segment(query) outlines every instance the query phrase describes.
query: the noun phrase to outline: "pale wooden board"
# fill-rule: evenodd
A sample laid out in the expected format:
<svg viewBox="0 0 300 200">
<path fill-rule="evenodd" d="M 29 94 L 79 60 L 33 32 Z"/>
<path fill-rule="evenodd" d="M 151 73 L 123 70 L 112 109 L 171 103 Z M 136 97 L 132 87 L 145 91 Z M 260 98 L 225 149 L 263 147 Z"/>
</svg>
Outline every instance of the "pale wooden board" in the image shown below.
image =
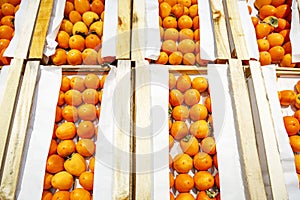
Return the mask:
<svg viewBox="0 0 300 200">
<path fill-rule="evenodd" d="M 152 198 L 151 192 L 152 184 L 152 171 L 150 170 L 153 162 L 151 158 L 152 153 L 151 132 L 151 116 L 150 87 L 149 83 L 150 79 L 150 70 L 146 67 L 142 61 L 136 61 L 135 79 L 135 116 L 135 155 L 136 153 L 135 162 L 136 171 L 135 178 L 135 199 L 140 200 L 151 200 Z M 147 171 L 143 171 L 147 169 Z"/>
<path fill-rule="evenodd" d="M 242 169 L 244 176 L 245 188 L 246 196 L 250 199 L 257 199 L 262 200 L 267 199 L 263 181 L 261 168 L 259 160 L 254 127 L 251 108 L 248 91 L 244 74 L 241 61 L 236 59 L 229 59 L 229 86 L 231 94 L 233 98 L 233 102 L 234 112 L 236 124 L 235 124 L 237 132 L 238 143 L 241 155 Z"/>
<path fill-rule="evenodd" d="M 16 191 L 18 183 L 19 175 L 20 170 L 22 161 L 23 151 L 25 144 L 26 136 L 28 125 L 30 118 L 31 108 L 33 101 L 34 93 L 38 76 L 39 66 L 39 61 L 27 61 L 26 67 L 22 84 L 19 96 L 19 102 L 17 103 L 13 125 L 11 129 L 11 135 L 10 140 L 8 145 L 6 161 L 4 167 L 2 179 L 1 181 L 0 192 L 6 199 L 15 199 Z"/>
<path fill-rule="evenodd" d="M 226 24 L 224 8 L 221 2 L 222 1 L 210 0 L 211 9 L 213 22 L 214 27 L 214 31 L 216 43 L 217 55 L 217 59 L 222 60 L 230 59 L 231 57 L 230 48 L 228 40 L 228 36 Z"/>
<path fill-rule="evenodd" d="M 46 37 L 48 29 L 52 11 L 54 0 L 41 0 L 40 8 L 35 26 L 33 36 L 31 43 L 29 55 L 29 58 L 33 58 L 42 59 L 43 55 L 43 52 L 45 44 Z"/>
<path fill-rule="evenodd" d="M 30 43 L 32 38 L 34 27 L 38 13 L 40 2 L 40 0 L 36 0 L 34 1 L 28 1 L 29 5 L 28 4 L 28 8 L 26 11 L 26 16 L 23 16 L 24 20 L 24 29 L 21 35 L 19 35 L 19 40 L 18 40 L 16 49 L 15 54 L 16 52 L 15 58 L 27 58 L 27 54 L 29 53 Z"/>
<path fill-rule="evenodd" d="M 238 59 L 245 60 L 250 60 L 250 59 L 247 48 L 246 47 L 245 35 L 242 26 L 240 18 L 239 9 L 237 0 L 226 0 L 225 2 L 228 16 L 227 17 L 230 27 L 230 33 L 233 39 L 234 46 L 236 55 Z"/>
<path fill-rule="evenodd" d="M 116 59 L 130 59 L 130 51 L 131 23 L 131 1 L 129 0 L 119 0 L 118 3 L 118 28 L 117 47 L 117 52 Z"/>
<path fill-rule="evenodd" d="M 5 149 L 7 142 L 9 138 L 9 131 L 11 122 L 13 118 L 14 108 L 15 102 L 17 97 L 17 93 L 22 73 L 24 60 L 22 59 L 12 59 L 11 62 L 10 66 L 10 70 L 7 78 L 6 85 L 4 90 L 2 102 L 0 102 L 0 111 L 1 109 L 0 116 L 0 128 L 1 132 L 0 149 L 0 176 L 3 169 L 3 168 L 2 164 L 5 159 Z"/>
<path fill-rule="evenodd" d="M 117 150 L 114 157 L 116 170 L 114 170 L 114 174 L 113 189 L 114 192 L 113 197 L 114 200 L 127 200 L 131 199 L 130 195 L 131 195 L 130 187 L 131 183 L 130 162 L 131 164 L 131 122 L 130 107 L 131 85 L 131 61 L 127 60 L 119 60 L 118 63 L 117 72 L 116 76 L 117 84 L 116 90 L 114 96 L 115 100 L 119 103 L 114 104 L 115 108 L 115 112 L 113 112 L 115 119 L 116 128 L 114 133 L 114 145 Z M 125 154 L 121 153 L 124 152 Z"/>
<path fill-rule="evenodd" d="M 257 111 L 259 127 L 262 129 L 257 131 L 256 129 L 259 152 L 260 155 L 265 154 L 265 160 L 263 161 L 267 163 L 267 170 L 271 188 L 272 192 L 271 193 L 269 198 L 274 199 L 288 199 L 288 195 L 280 157 L 277 142 L 275 131 L 270 108 L 268 101 L 267 96 L 260 65 L 258 61 L 250 62 L 251 77 L 253 84 L 255 102 L 257 106 L 257 109 L 252 109 Z"/>
<path fill-rule="evenodd" d="M 145 16 L 145 0 L 134 0 L 133 3 L 133 7 L 132 26 L 132 35 L 131 48 L 132 52 L 131 55 L 131 59 L 135 61 L 139 60 L 143 60 L 145 59 L 143 45 L 141 48 L 141 44 L 145 44 L 145 35 L 144 31 L 145 23 Z"/>
</svg>

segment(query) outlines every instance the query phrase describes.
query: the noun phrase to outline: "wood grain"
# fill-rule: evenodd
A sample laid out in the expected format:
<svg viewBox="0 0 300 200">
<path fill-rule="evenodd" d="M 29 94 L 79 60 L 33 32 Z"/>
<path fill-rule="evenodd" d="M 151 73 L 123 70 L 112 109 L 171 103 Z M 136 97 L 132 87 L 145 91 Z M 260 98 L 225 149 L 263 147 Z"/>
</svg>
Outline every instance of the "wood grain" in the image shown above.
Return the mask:
<svg viewBox="0 0 300 200">
<path fill-rule="evenodd" d="M 268 175 L 269 180 L 272 193 L 267 192 L 268 198 L 275 199 L 288 199 L 288 195 L 287 190 L 285 183 L 285 179 L 279 153 L 275 131 L 269 103 L 268 102 L 267 95 L 261 70 L 261 67 L 258 61 L 251 61 L 250 64 L 251 75 L 251 79 L 253 84 L 255 103 L 257 107 L 256 109 L 254 108 L 251 110 L 258 112 L 256 113 L 257 117 L 256 120 L 258 121 L 259 125 L 258 124 L 259 129 L 256 128 L 256 132 L 259 154 L 261 158 L 265 156 L 265 159 L 261 159 L 262 162 L 266 162 Z M 261 155 L 266 154 L 263 156 Z"/>
<path fill-rule="evenodd" d="M 3 98 L 1 103 L 0 101 L 0 111 L 1 109 L 0 116 L 0 128 L 1 132 L 0 149 L 0 175 L 3 170 L 3 166 L 5 159 L 5 148 L 8 142 L 9 138 L 9 132 L 11 121 L 13 120 L 14 106 L 17 98 L 17 94 L 20 82 L 22 72 L 23 68 L 23 64 L 24 60 L 22 59 L 12 59 L 11 61 L 10 68 L 5 87 L 4 86 Z"/>
<path fill-rule="evenodd" d="M 222 60 L 226 60 L 231 58 L 230 48 L 228 40 L 228 36 L 224 11 L 223 5 L 222 5 L 221 1 L 211 0 L 210 1 L 211 9 L 213 21 L 214 31 L 216 43 L 217 55 L 217 59 Z"/>
<path fill-rule="evenodd" d="M 41 0 L 40 8 L 39 11 L 36 23 L 35 24 L 33 36 L 31 43 L 29 55 L 30 60 L 31 59 L 42 59 L 46 38 L 47 33 L 50 21 L 54 0 Z"/>
<path fill-rule="evenodd" d="M 240 17 L 241 17 L 240 14 L 237 0 L 226 0 L 225 2 L 228 15 L 227 18 L 229 22 L 230 28 L 230 35 L 232 36 L 236 55 L 238 59 L 245 60 L 250 60 L 245 39 L 245 35 L 243 29 Z"/>
<path fill-rule="evenodd" d="M 20 169 L 22 161 L 23 152 L 25 144 L 27 130 L 30 119 L 31 108 L 33 101 L 34 93 L 36 85 L 38 75 L 39 67 L 39 61 L 28 61 L 26 65 L 23 82 L 20 90 L 19 101 L 16 107 L 15 116 L 13 125 L 11 129 L 11 135 L 10 140 L 8 145 L 7 154 L 6 161 L 4 167 L 3 174 L 1 182 L 0 191 L 5 197 L 7 199 L 15 199 L 16 192 L 18 183 Z"/>
<path fill-rule="evenodd" d="M 150 88 L 149 84 L 150 78 L 150 70 L 145 66 L 143 61 L 136 61 L 135 78 L 135 126 L 135 165 L 135 199 L 142 200 L 151 200 L 152 198 L 151 192 L 152 184 L 152 174 L 151 167 L 153 162 L 151 157 L 152 153 L 151 122 L 151 115 Z"/>
<path fill-rule="evenodd" d="M 113 192 L 114 190 L 113 199 L 116 200 L 127 200 L 131 199 L 130 195 L 131 195 L 130 187 L 131 183 L 131 170 L 130 166 L 131 160 L 131 121 L 130 108 L 131 84 L 130 82 L 131 78 L 131 61 L 125 60 L 119 60 L 118 65 L 116 77 L 117 84 L 115 93 L 114 97 L 116 102 L 114 105 L 116 112 L 113 113 L 116 121 L 114 131 L 114 146 L 117 150 L 114 156 L 115 163 L 115 167 L 113 179 Z"/>
<path fill-rule="evenodd" d="M 144 53 L 145 35 L 145 25 L 146 21 L 145 10 L 145 0 L 134 0 L 133 3 L 133 14 L 132 19 L 133 17 L 132 24 L 132 39 L 131 43 L 132 49 L 131 47 L 132 53 L 131 53 L 132 58 L 131 59 L 135 61 L 140 60 L 144 60 L 145 56 Z"/>
<path fill-rule="evenodd" d="M 117 47 L 117 52 L 116 59 L 130 59 L 130 52 L 131 30 L 131 0 L 119 0 L 118 9 L 118 28 Z"/>
<path fill-rule="evenodd" d="M 249 97 L 248 90 L 245 79 L 241 60 L 235 59 L 229 59 L 229 87 L 233 100 L 234 114 L 236 118 L 235 123 L 236 121 L 235 127 L 236 126 L 238 142 L 239 147 L 242 161 L 242 171 L 244 175 L 244 183 L 246 195 L 247 199 L 253 199 L 266 200 L 266 192 L 264 186 L 258 152 L 256 144 L 256 139 L 252 115 L 251 107 Z"/>
</svg>

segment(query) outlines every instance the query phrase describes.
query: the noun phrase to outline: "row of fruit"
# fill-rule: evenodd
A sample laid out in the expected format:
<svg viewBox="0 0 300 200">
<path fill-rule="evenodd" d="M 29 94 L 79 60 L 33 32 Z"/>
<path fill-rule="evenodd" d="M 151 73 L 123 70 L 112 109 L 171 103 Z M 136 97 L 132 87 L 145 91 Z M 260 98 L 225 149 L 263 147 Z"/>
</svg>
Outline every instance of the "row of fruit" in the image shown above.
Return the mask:
<svg viewBox="0 0 300 200">
<path fill-rule="evenodd" d="M 212 117 L 211 102 L 208 90 L 208 82 L 206 78 L 199 76 L 194 78 L 187 75 L 179 75 L 177 79 L 174 74 L 170 73 L 169 78 L 169 143 L 170 191 L 170 199 L 183 200 L 191 200 L 216 199 L 220 199 L 220 189 L 216 148 L 216 144 L 213 136 L 212 127 Z M 178 152 L 178 145 L 180 149 Z"/>
<path fill-rule="evenodd" d="M 253 5 L 248 4 L 249 12 L 251 16 L 252 22 L 255 29 L 257 41 L 259 52 L 259 60 L 262 66 L 272 64 L 277 64 L 281 67 L 299 67 L 299 63 L 292 63 L 292 48 L 290 39 L 291 19 L 291 12 L 292 0 L 256 0 Z M 257 15 L 252 14 L 253 10 L 252 8 L 259 10 Z"/>
<path fill-rule="evenodd" d="M 159 0 L 159 16 L 160 34 L 162 43 L 160 55 L 156 61 L 153 61 L 157 64 L 184 65 L 190 65 L 201 64 L 200 53 L 200 36 L 198 8 L 198 0 Z"/>
<path fill-rule="evenodd" d="M 64 200 L 68 199 L 77 200 L 88 200 L 92 199 L 94 177 L 95 153 L 96 147 L 95 142 L 97 138 L 97 124 L 99 120 L 103 89 L 106 75 L 103 75 L 102 78 L 94 74 L 88 74 L 84 77 L 78 76 L 71 77 L 63 76 L 56 109 L 55 123 L 52 138 L 46 163 L 46 168 L 43 187 L 44 191 L 42 195 L 42 200 Z"/>
<path fill-rule="evenodd" d="M 62 65 L 66 64 L 71 65 L 93 65 L 102 64 L 106 62 L 112 63 L 114 59 L 113 57 L 102 58 L 101 54 L 102 48 L 102 44 L 104 16 L 105 2 L 104 0 L 94 0 L 90 2 L 89 0 L 67 0 L 65 5 L 64 14 L 64 18 L 61 24 L 60 29 L 57 35 L 56 40 L 58 44 L 55 54 L 51 56 L 51 60 L 52 64 L 57 65 Z"/>
<path fill-rule="evenodd" d="M 278 92 L 280 103 L 283 108 L 291 107 L 294 112 L 294 114 L 285 116 L 283 118 L 285 129 L 288 135 L 290 144 L 292 149 L 294 153 L 294 158 L 296 170 L 298 176 L 299 182 L 299 186 L 300 184 L 300 133 L 299 135 L 300 127 L 300 93 L 299 95 L 300 89 L 300 82 L 299 80 L 293 88 L 296 88 L 293 90 L 282 90 Z"/>
<path fill-rule="evenodd" d="M 3 55 L 8 46 L 9 46 L 10 42 L 14 35 L 14 25 L 15 15 L 18 10 L 20 6 L 21 0 L 7 0 L 5 1 L 0 1 L 0 8 L 1 6 L 0 13 L 0 66 L 5 65 L 9 65 L 11 60 L 11 58 L 5 57 Z"/>
</svg>

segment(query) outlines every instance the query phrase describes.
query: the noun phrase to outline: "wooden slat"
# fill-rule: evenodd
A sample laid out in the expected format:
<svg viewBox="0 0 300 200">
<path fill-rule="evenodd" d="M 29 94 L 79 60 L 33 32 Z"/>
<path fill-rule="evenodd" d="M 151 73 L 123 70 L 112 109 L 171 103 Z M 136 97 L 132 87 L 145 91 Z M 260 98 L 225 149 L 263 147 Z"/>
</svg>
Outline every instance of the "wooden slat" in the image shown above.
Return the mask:
<svg viewBox="0 0 300 200">
<path fill-rule="evenodd" d="M 145 43 L 145 37 L 144 33 L 145 29 L 145 9 L 145 0 L 134 0 L 133 2 L 132 31 L 132 39 L 131 44 L 132 48 L 132 57 L 131 59 L 135 61 L 140 60 L 144 60 L 145 56 L 143 51 L 144 51 L 143 46 L 140 45 L 146 44 Z"/>
<path fill-rule="evenodd" d="M 16 108 L 15 114 L 14 121 L 11 131 L 11 135 L 7 151 L 7 155 L 2 177 L 0 189 L 0 193 L 7 199 L 15 199 L 16 192 L 18 183 L 20 169 L 22 161 L 23 151 L 25 144 L 26 136 L 28 125 L 30 119 L 31 107 L 33 102 L 34 94 L 35 89 L 38 75 L 39 67 L 39 61 L 27 61 L 24 77 L 21 88 L 19 97 L 19 101 Z"/>
<path fill-rule="evenodd" d="M 37 0 L 33 1 L 28 1 L 28 6 L 24 16 L 22 16 L 24 19 L 23 23 L 24 23 L 23 29 L 21 33 L 21 35 L 19 35 L 19 40 L 18 40 L 16 49 L 15 54 L 15 58 L 27 58 L 27 56 L 29 52 L 30 47 L 30 43 L 32 38 L 35 22 L 38 14 L 39 4 L 40 6 L 40 0 Z"/>
<path fill-rule="evenodd" d="M 41 0 L 40 8 L 39 11 L 36 24 L 35 25 L 33 36 L 30 48 L 29 57 L 29 58 L 38 59 L 42 59 L 45 42 L 51 16 L 54 0 Z"/>
<path fill-rule="evenodd" d="M 0 111 L 1 109 L 0 116 L 0 128 L 1 132 L 0 149 L 0 175 L 3 170 L 3 166 L 2 166 L 5 160 L 5 149 L 7 142 L 9 138 L 9 131 L 11 122 L 13 118 L 14 106 L 16 101 L 19 84 L 21 78 L 21 74 L 23 69 L 23 64 L 24 60 L 22 59 L 12 59 L 9 72 L 3 94 L 2 102 L 0 102 Z"/>
<path fill-rule="evenodd" d="M 143 61 L 136 61 L 135 78 L 136 76 L 135 83 L 135 133 L 135 172 L 135 200 L 152 200 L 151 190 L 152 192 L 152 180 L 151 171 L 152 161 L 151 126 L 151 117 L 150 86 L 150 70 L 145 66 Z"/>
<path fill-rule="evenodd" d="M 251 61 L 250 64 L 251 75 L 251 79 L 253 84 L 254 95 L 257 107 L 257 108 L 252 110 L 257 112 L 257 120 L 259 120 L 259 129 L 256 129 L 257 140 L 259 153 L 260 155 L 265 154 L 265 159 L 261 162 L 266 162 L 267 166 L 267 170 L 270 184 L 272 192 L 268 193 L 268 198 L 273 199 L 288 199 L 288 195 L 284 177 L 282 165 L 276 138 L 275 129 L 272 118 L 271 113 L 270 107 L 268 102 L 267 95 L 259 62 L 255 61 Z"/>
<path fill-rule="evenodd" d="M 223 5 L 222 5 L 221 1 L 214 0 L 210 0 L 212 16 L 213 20 L 215 38 L 216 42 L 217 55 L 217 59 L 222 60 L 226 60 L 231 58 L 230 48 L 228 40 L 228 36 L 224 11 Z"/>
<path fill-rule="evenodd" d="M 131 0 L 119 0 L 118 7 L 118 28 L 117 47 L 117 52 L 116 59 L 130 59 L 130 50 L 131 24 Z"/>
<path fill-rule="evenodd" d="M 241 22 L 238 5 L 238 1 L 236 0 L 226 0 L 225 2 L 228 15 L 228 19 L 230 26 L 230 34 L 232 37 L 237 58 L 243 60 L 250 60 L 250 58 L 246 46 L 245 36 Z"/>
<path fill-rule="evenodd" d="M 258 152 L 256 144 L 256 140 L 251 108 L 249 97 L 248 90 L 245 79 L 241 60 L 233 59 L 229 59 L 229 87 L 231 91 L 233 98 L 233 103 L 234 111 L 237 133 L 238 143 L 241 155 L 242 168 L 244 176 L 245 187 L 246 195 L 249 199 L 257 199 L 262 200 L 266 199 L 266 194 L 263 181 L 261 168 L 259 160 Z"/>
<path fill-rule="evenodd" d="M 114 154 L 115 165 L 113 187 L 114 192 L 113 197 L 114 200 L 118 200 L 131 199 L 131 175 L 130 171 L 131 155 L 131 125 L 130 104 L 127 103 L 130 102 L 131 90 L 131 61 L 127 60 L 118 60 L 118 65 L 116 77 L 117 84 L 116 89 L 114 96 L 116 101 L 114 102 L 115 111 L 113 114 L 115 118 L 115 123 L 114 142 L 114 146 L 117 150 L 115 156 Z"/>
</svg>

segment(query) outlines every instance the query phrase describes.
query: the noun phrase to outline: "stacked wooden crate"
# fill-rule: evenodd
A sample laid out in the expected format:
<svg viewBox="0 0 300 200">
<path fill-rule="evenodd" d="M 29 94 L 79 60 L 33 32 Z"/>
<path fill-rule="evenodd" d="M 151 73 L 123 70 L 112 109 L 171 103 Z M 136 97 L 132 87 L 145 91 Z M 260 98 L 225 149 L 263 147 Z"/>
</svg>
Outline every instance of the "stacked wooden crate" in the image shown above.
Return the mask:
<svg viewBox="0 0 300 200">
<path fill-rule="evenodd" d="M 243 176 L 244 196 L 248 199 L 288 199 L 288 195 L 275 134 L 275 129 L 267 97 L 259 62 L 252 61 L 248 53 L 238 10 L 238 2 L 234 0 L 227 0 L 224 2 L 210 1 L 210 5 L 216 45 L 216 59 L 214 63 L 228 65 L 229 92 L 232 99 L 234 118 L 234 123 L 237 133 L 237 143 L 241 160 L 241 169 Z M 135 171 L 145 164 L 137 155 L 151 155 L 153 151 L 152 146 L 151 129 L 143 129 L 143 136 L 149 139 L 141 138 L 139 127 L 148 127 L 151 123 L 151 75 L 151 70 L 144 54 L 142 43 L 146 38 L 144 30 L 146 18 L 145 1 L 123 1 L 118 1 L 118 32 L 116 58 L 117 71 L 116 82 L 126 79 L 127 81 L 115 94 L 118 101 L 117 109 L 121 114 L 117 115 L 120 127 L 113 132 L 115 146 L 130 154 L 125 160 L 129 167 L 128 171 L 122 171 L 122 153 L 113 155 L 116 161 L 112 179 L 114 191 L 113 199 L 154 199 L 152 188 L 154 183 L 152 177 L 154 172 L 139 173 Z M 40 67 L 43 63 L 43 54 L 50 17 L 55 1 L 51 0 L 42 0 L 31 6 L 37 12 L 30 12 L 33 17 L 27 17 L 31 32 L 23 35 L 20 39 L 29 42 L 19 42 L 18 48 L 26 57 L 17 57 L 12 60 L 4 97 L 0 105 L 0 128 L 4 134 L 3 140 L 0 140 L 0 153 L 1 179 L 0 196 L 4 199 L 15 199 L 22 162 L 25 158 L 23 153 L 33 104 Z M 62 68 L 63 74 L 94 73 L 106 73 L 111 69 L 100 66 L 87 66 L 83 65 L 71 66 L 64 65 Z M 207 68 L 194 66 L 167 66 L 170 72 L 174 71 L 184 74 L 207 74 Z M 130 117 L 124 117 L 128 113 L 126 103 L 130 102 Z M 152 160 L 146 163 L 151 170 Z M 129 99 L 123 100 L 124 96 Z"/>
</svg>

